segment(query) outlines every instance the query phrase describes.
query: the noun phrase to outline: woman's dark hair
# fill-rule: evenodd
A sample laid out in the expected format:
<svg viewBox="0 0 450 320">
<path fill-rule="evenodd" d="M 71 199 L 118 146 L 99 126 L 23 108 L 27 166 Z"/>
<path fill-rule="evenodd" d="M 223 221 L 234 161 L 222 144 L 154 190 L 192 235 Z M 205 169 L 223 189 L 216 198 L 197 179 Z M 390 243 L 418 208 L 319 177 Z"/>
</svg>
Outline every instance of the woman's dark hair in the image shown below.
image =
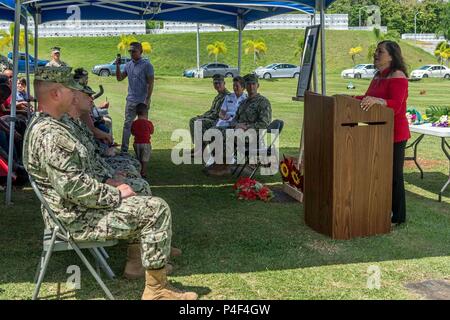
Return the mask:
<svg viewBox="0 0 450 320">
<path fill-rule="evenodd" d="M 408 78 L 408 75 L 407 68 L 402 55 L 401 49 L 397 42 L 396 42 L 389 40 L 385 40 L 378 43 L 378 46 L 382 45 L 386 46 L 385 47 L 392 59 L 390 67 L 391 72 L 400 71 L 402 71 Z"/>
<path fill-rule="evenodd" d="M 136 105 L 136 114 L 140 116 L 145 115 L 147 111 L 147 107 L 148 107 L 147 105 L 143 103 L 138 103 L 140 104 Z"/>
<path fill-rule="evenodd" d="M 235 76 L 233 79 L 233 82 L 240 82 L 238 83 L 242 86 L 241 87 L 245 88 L 245 81 L 243 77 L 239 76 Z"/>
</svg>

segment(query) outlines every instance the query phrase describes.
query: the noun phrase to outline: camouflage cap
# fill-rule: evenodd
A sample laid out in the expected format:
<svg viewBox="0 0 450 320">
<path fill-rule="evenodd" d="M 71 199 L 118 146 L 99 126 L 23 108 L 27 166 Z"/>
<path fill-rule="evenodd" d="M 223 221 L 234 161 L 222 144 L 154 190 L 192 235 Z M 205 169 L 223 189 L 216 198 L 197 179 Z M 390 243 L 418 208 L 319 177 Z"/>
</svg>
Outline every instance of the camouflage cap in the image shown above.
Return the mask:
<svg viewBox="0 0 450 320">
<path fill-rule="evenodd" d="M 84 86 L 86 86 L 88 81 L 88 71 L 82 68 L 78 68 L 74 70 L 74 80 Z"/>
<path fill-rule="evenodd" d="M 258 78 L 255 74 L 251 73 L 253 74 L 248 74 L 243 77 L 246 84 L 249 83 L 260 83 L 258 82 Z"/>
<path fill-rule="evenodd" d="M 213 78 L 213 81 L 224 81 L 225 78 L 224 77 L 222 74 L 214 74 L 212 78 Z"/>
<path fill-rule="evenodd" d="M 81 90 L 82 92 L 91 96 L 95 94 L 95 93 L 92 89 L 92 88 L 86 85 L 84 85 L 82 90 Z"/>
<path fill-rule="evenodd" d="M 42 80 L 40 81 L 59 83 L 63 85 L 68 88 L 80 91 L 83 91 L 84 87 L 78 83 L 74 79 L 74 75 L 71 73 L 72 69 L 71 67 L 38 67 L 35 72 L 35 80 Z"/>
</svg>

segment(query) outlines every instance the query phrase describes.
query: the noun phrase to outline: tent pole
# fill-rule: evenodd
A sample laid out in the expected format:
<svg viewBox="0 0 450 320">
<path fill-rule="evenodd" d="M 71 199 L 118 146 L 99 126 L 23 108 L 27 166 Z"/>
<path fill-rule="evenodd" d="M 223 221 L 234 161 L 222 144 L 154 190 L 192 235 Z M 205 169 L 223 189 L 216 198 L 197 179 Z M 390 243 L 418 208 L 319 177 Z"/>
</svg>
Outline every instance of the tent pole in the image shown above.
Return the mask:
<svg viewBox="0 0 450 320">
<path fill-rule="evenodd" d="M 317 63 L 317 59 L 314 59 L 313 72 L 313 89 L 315 93 L 318 93 L 318 80 Z M 312 24 L 314 25 L 317 23 L 316 18 L 316 11 L 315 9 L 312 18 Z"/>
<path fill-rule="evenodd" d="M 325 44 L 325 29 L 326 25 L 325 20 L 325 3 L 324 5 L 325 0 L 320 0 L 320 12 L 321 34 L 321 85 L 322 95 L 326 95 L 326 66 L 325 49 L 326 51 Z"/>
<path fill-rule="evenodd" d="M 197 77 L 199 77 L 200 67 L 200 25 L 201 24 L 197 23 L 197 34 L 196 39 L 197 57 L 197 74 L 196 72 Z"/>
<path fill-rule="evenodd" d="M 29 39 L 28 17 L 26 15 L 24 23 L 25 37 L 25 44 L 26 68 L 27 92 L 26 90 L 26 92 L 29 97 L 30 93 L 30 86 L 31 88 L 30 81 L 30 75 L 29 56 L 29 43 L 28 45 Z M 29 120 L 31 116 L 31 112 L 30 108 L 27 108 L 27 114 Z M 36 66 L 36 61 L 35 64 Z"/>
<path fill-rule="evenodd" d="M 238 37 L 238 74 L 241 75 L 242 61 L 242 41 L 243 25 L 243 21 L 241 15 L 238 15 L 237 19 Z"/>
<path fill-rule="evenodd" d="M 242 31 L 243 31 L 241 27 L 239 27 L 238 32 L 238 72 L 239 76 L 241 74 L 242 60 Z"/>
<path fill-rule="evenodd" d="M 20 26 L 21 14 L 21 0 L 16 0 L 15 5 L 15 26 L 14 33 L 13 56 L 13 69 L 12 92 L 11 94 L 12 96 L 10 116 L 10 133 L 9 142 L 8 165 L 7 185 L 6 196 L 6 205 L 12 205 L 11 199 L 12 189 L 12 169 L 14 160 L 13 156 L 14 146 L 14 137 L 16 116 L 17 84 L 18 73 L 19 51 Z"/>
<path fill-rule="evenodd" d="M 40 16 L 40 13 L 36 12 L 35 16 L 34 17 L 34 33 L 35 31 L 34 38 L 34 69 L 36 72 L 38 61 L 38 28 Z M 34 93 L 34 98 L 36 99 L 34 103 L 34 112 L 37 112 L 37 95 L 35 91 Z M 29 87 L 27 88 L 31 88 L 31 84 L 28 84 Z"/>
</svg>

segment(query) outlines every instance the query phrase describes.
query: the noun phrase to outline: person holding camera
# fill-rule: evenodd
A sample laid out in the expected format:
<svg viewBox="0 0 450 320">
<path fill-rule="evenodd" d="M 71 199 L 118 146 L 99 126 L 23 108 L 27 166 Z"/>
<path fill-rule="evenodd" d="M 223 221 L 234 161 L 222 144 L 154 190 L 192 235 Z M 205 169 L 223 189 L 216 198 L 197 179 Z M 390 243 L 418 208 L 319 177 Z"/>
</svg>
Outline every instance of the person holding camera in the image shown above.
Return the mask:
<svg viewBox="0 0 450 320">
<path fill-rule="evenodd" d="M 143 51 L 141 43 L 137 42 L 131 43 L 128 51 L 131 57 L 131 61 L 126 64 L 123 72 L 120 71 L 121 57 L 119 54 L 116 60 L 116 77 L 118 81 L 121 81 L 128 77 L 128 94 L 126 100 L 125 119 L 124 123 L 121 150 L 123 152 L 128 152 L 130 135 L 131 135 L 131 126 L 133 121 L 136 117 L 136 106 L 143 103 L 147 106 L 147 114 L 150 106 L 151 98 L 153 92 L 154 80 L 154 69 L 152 64 L 147 59 L 143 59 L 142 56 Z"/>
</svg>

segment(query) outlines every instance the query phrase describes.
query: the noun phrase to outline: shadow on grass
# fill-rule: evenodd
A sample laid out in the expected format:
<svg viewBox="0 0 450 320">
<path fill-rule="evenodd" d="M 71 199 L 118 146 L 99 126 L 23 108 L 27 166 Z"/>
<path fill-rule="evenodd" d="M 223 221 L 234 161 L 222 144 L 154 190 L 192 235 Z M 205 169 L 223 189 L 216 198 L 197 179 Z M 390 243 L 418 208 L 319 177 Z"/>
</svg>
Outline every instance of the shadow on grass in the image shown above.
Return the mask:
<svg viewBox="0 0 450 320">
<path fill-rule="evenodd" d="M 441 172 L 424 172 L 424 176 L 422 180 L 419 172 L 408 172 L 404 174 L 405 181 L 419 188 L 423 189 L 432 193 L 436 194 L 436 200 L 439 193 L 442 188 L 448 180 L 449 176 Z M 442 196 L 450 196 L 450 186 L 448 186 L 444 192 Z"/>
<path fill-rule="evenodd" d="M 395 230 L 389 234 L 345 241 L 333 240 L 315 232 L 305 225 L 302 205 L 298 203 L 274 203 L 252 202 L 237 200 L 231 187 L 236 178 L 214 178 L 205 176 L 201 171 L 202 165 L 173 165 L 170 160 L 170 150 L 154 150 L 149 170 L 150 181 L 154 195 L 164 198 L 171 206 L 173 217 L 173 245 L 183 249 L 183 256 L 173 259 L 175 266 L 173 276 L 178 277 L 217 273 L 241 273 L 316 267 L 329 265 L 374 262 L 450 255 L 450 205 L 432 200 L 417 193 L 407 192 L 408 224 Z M 0 284 L 27 282 L 31 284 L 42 247 L 42 233 L 43 227 L 39 205 L 30 188 L 14 194 L 15 207 L 0 206 L 1 217 L 0 250 L 2 258 L 2 272 L 0 276 Z M 52 256 L 45 283 L 64 283 L 69 276 L 66 272 L 68 266 L 75 264 L 81 266 L 81 261 L 73 252 L 61 252 Z M 139 299 L 143 289 L 143 280 L 128 281 L 119 277 L 116 281 L 107 280 L 106 284 L 118 299 Z M 82 290 L 76 291 L 76 299 L 104 298 L 104 294 L 86 269 L 82 268 Z M 122 242 L 117 246 L 107 249 L 111 257 L 109 262 L 115 273 L 120 276 L 125 263 L 126 243 Z M 441 174 L 428 174 L 431 189 L 435 191 L 440 184 Z M 273 177 L 256 176 L 263 183 L 279 183 L 281 178 L 277 175 Z M 208 294 L 209 288 L 186 288 L 204 295 Z M 56 288 L 51 287 L 41 294 L 45 296 L 55 294 Z M 296 149 L 282 149 L 281 153 L 296 154 Z M 415 182 L 415 175 L 406 175 L 407 181 Z M 180 283 L 186 282 L 177 278 Z"/>
</svg>

